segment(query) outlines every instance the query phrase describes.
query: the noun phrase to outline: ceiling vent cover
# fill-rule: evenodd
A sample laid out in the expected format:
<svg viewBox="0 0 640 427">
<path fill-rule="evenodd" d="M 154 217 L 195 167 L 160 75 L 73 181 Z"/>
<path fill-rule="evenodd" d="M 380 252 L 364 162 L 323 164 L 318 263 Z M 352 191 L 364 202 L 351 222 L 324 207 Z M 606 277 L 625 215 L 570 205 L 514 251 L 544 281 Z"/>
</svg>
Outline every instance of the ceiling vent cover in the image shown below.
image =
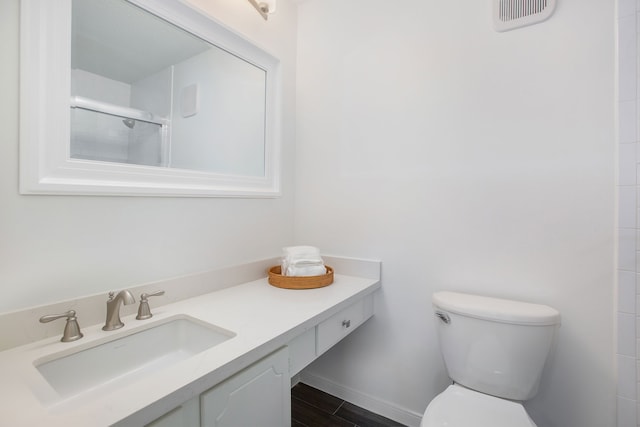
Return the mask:
<svg viewBox="0 0 640 427">
<path fill-rule="evenodd" d="M 541 22 L 549 18 L 552 14 L 556 5 L 556 0 L 494 0 L 494 9 L 493 13 L 495 30 L 501 32 Z"/>
</svg>

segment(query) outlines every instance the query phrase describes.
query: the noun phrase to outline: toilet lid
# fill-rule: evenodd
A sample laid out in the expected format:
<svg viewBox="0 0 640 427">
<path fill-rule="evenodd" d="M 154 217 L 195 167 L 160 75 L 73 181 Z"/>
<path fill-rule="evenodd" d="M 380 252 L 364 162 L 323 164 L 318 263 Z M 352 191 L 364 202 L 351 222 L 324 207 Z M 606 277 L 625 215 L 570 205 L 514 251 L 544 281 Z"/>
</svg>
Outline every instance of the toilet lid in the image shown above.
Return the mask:
<svg viewBox="0 0 640 427">
<path fill-rule="evenodd" d="M 420 426 L 425 427 L 475 427 L 480 426 L 503 427 L 536 427 L 521 404 L 481 393 L 453 384 L 431 402 L 427 408 Z"/>
</svg>

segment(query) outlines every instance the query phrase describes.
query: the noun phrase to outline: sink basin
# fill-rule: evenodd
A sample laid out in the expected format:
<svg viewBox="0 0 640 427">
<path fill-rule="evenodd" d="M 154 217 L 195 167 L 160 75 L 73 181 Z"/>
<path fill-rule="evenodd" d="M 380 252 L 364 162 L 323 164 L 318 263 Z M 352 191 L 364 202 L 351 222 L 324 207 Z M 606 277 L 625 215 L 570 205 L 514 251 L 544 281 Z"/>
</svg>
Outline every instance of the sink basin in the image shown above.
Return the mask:
<svg viewBox="0 0 640 427">
<path fill-rule="evenodd" d="M 103 393 L 138 380 L 144 375 L 174 364 L 215 346 L 233 337 L 234 333 L 186 316 L 168 319 L 143 330 L 132 331 L 128 334 L 70 354 L 44 358 L 35 362 L 35 367 L 57 393 L 62 400 L 81 394 L 85 395 L 93 391 Z"/>
</svg>

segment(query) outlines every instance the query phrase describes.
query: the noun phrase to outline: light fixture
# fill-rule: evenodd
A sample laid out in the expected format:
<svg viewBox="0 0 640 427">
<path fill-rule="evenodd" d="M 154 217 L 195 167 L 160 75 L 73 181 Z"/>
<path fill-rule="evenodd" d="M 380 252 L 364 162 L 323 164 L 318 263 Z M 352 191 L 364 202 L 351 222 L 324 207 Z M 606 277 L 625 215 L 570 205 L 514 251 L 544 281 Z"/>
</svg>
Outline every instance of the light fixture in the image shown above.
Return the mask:
<svg viewBox="0 0 640 427">
<path fill-rule="evenodd" d="M 276 9 L 276 0 L 249 0 L 249 1 L 266 21 L 268 19 L 268 15 L 274 13 Z"/>
</svg>

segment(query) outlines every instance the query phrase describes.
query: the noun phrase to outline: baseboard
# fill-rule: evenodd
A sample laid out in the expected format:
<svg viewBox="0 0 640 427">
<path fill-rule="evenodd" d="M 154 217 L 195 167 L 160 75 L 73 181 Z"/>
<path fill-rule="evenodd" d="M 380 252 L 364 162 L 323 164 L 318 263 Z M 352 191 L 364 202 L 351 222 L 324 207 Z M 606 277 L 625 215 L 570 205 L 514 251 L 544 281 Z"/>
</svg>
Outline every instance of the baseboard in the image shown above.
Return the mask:
<svg viewBox="0 0 640 427">
<path fill-rule="evenodd" d="M 303 370 L 299 375 L 299 381 L 313 387 L 361 407 L 367 410 L 383 416 L 410 427 L 419 427 L 423 413 L 419 413 L 403 408 L 353 389 L 341 385 Z"/>
</svg>

